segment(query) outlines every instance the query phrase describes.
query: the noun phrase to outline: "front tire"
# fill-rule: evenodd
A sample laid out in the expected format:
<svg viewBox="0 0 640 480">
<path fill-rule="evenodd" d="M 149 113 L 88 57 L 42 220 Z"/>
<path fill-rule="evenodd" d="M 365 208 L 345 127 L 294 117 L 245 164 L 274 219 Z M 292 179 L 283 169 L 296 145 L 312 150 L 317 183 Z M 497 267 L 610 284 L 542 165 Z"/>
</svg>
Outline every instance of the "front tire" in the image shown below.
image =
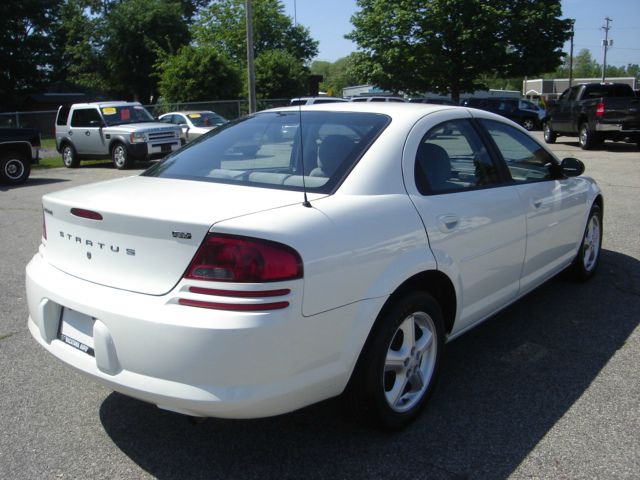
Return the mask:
<svg viewBox="0 0 640 480">
<path fill-rule="evenodd" d="M 527 131 L 531 131 L 535 129 L 536 124 L 534 120 L 529 118 L 525 119 L 524 119 L 521 124 Z"/>
<path fill-rule="evenodd" d="M 80 162 L 76 151 L 74 147 L 70 144 L 65 144 L 62 148 L 62 157 L 64 166 L 68 168 L 77 168 Z"/>
<path fill-rule="evenodd" d="M 554 132 L 551 128 L 551 126 L 548 121 L 543 123 L 543 131 L 544 139 L 547 144 L 552 144 L 556 142 L 557 136 L 556 132 Z"/>
<path fill-rule="evenodd" d="M 30 164 L 28 160 L 24 155 L 17 152 L 10 152 L 0 156 L 0 178 L 3 182 L 14 185 L 22 184 L 28 179 L 30 172 Z"/>
<path fill-rule="evenodd" d="M 123 144 L 119 143 L 112 148 L 112 160 L 116 168 L 121 170 L 129 168 L 132 164 L 132 160 L 126 148 Z"/>
<path fill-rule="evenodd" d="M 388 308 L 384 308 L 375 324 L 359 359 L 347 392 L 352 408 L 375 424 L 386 429 L 399 429 L 404 427 L 416 418 L 427 402 L 433 391 L 438 375 L 444 343 L 443 315 L 438 304 L 429 294 L 421 292 L 412 292 L 401 297 Z"/>
<path fill-rule="evenodd" d="M 601 248 L 603 231 L 602 224 L 603 218 L 602 211 L 599 205 L 594 204 L 591 209 L 578 253 L 570 267 L 570 272 L 573 278 L 578 281 L 583 282 L 590 279 L 594 275 L 599 263 Z"/>
</svg>

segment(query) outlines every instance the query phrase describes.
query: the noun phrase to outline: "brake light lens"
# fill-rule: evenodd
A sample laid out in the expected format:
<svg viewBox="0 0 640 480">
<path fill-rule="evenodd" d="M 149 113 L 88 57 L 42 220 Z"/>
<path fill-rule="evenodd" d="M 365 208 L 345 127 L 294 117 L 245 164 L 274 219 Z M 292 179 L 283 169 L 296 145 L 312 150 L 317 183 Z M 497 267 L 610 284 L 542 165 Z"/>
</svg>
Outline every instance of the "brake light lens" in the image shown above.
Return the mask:
<svg viewBox="0 0 640 480">
<path fill-rule="evenodd" d="M 297 251 L 290 247 L 280 243 L 253 238 L 209 233 L 188 268 L 185 277 L 191 279 L 224 282 L 251 283 L 271 282 L 289 280 L 301 278 L 303 274 L 302 260 Z"/>
<path fill-rule="evenodd" d="M 604 102 L 598 102 L 596 108 L 596 116 L 599 117 L 603 117 L 605 113 L 605 106 Z"/>
</svg>

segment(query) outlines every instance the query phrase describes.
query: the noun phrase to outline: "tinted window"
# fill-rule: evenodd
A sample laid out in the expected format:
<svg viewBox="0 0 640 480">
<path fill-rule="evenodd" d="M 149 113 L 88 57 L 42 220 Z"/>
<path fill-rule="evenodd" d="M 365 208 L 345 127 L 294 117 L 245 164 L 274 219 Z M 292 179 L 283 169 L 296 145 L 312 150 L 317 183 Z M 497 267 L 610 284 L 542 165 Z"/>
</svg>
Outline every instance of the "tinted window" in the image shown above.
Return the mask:
<svg viewBox="0 0 640 480">
<path fill-rule="evenodd" d="M 552 167 L 556 162 L 552 155 L 528 135 L 508 125 L 491 120 L 481 119 L 481 123 L 485 126 L 499 150 L 506 163 L 512 179 L 517 182 L 524 182 L 537 181 L 551 178 Z"/>
<path fill-rule="evenodd" d="M 328 193 L 339 183 L 390 120 L 385 115 L 343 112 L 264 112 L 226 124 L 195 141 L 145 172 L 143 175 L 296 190 L 301 190 L 305 186 L 307 190 Z"/>
<path fill-rule="evenodd" d="M 415 166 L 416 185 L 422 194 L 431 193 L 449 192 L 462 190 L 500 183 L 499 169 L 495 166 L 474 127 L 468 120 L 455 120 L 443 123 L 433 128 L 423 137 L 417 151 Z"/>
<path fill-rule="evenodd" d="M 98 112 L 96 108 L 89 108 L 85 109 L 77 109 L 72 112 L 71 127 L 89 127 L 91 121 L 95 121 L 102 122 Z"/>
<path fill-rule="evenodd" d="M 59 109 L 56 123 L 57 125 L 62 126 L 66 125 L 67 123 L 70 107 L 68 106 L 63 106 Z"/>
</svg>

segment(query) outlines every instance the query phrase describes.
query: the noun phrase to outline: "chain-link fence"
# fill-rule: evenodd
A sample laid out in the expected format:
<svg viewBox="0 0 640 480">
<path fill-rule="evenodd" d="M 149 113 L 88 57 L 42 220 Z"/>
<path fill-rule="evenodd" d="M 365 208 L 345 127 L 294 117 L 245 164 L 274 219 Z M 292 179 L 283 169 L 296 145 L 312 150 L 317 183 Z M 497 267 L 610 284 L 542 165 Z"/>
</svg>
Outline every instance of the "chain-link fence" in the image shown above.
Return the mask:
<svg viewBox="0 0 640 480">
<path fill-rule="evenodd" d="M 211 110 L 230 120 L 238 118 L 248 113 L 248 102 L 244 100 L 230 100 L 226 101 L 189 102 L 177 103 L 160 103 L 153 105 L 145 105 L 151 114 L 155 116 L 174 111 L 203 110 Z M 10 112 L 0 113 L 0 127 L 19 128 L 35 128 L 39 130 L 43 139 L 55 137 L 55 121 L 57 110 L 48 111 Z M 257 109 L 262 110 L 290 104 L 288 99 L 269 99 L 267 100 L 258 100 Z"/>
</svg>

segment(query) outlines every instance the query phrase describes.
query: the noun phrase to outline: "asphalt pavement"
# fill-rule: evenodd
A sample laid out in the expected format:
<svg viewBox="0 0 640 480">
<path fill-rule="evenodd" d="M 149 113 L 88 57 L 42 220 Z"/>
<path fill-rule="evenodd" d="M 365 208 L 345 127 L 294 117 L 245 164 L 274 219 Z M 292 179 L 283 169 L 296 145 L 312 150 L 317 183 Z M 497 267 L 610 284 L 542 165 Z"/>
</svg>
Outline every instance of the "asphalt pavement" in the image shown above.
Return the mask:
<svg viewBox="0 0 640 480">
<path fill-rule="evenodd" d="M 26 327 L 27 312 L 24 284 L 24 267 L 39 247 L 42 225 L 41 196 L 48 192 L 95 181 L 139 173 L 145 164 L 126 172 L 114 170 L 108 163 L 73 169 L 34 170 L 27 184 L 19 187 L 0 186 L 0 270 L 3 279 L 0 294 L 0 479 L 136 479 L 141 478 L 180 479 L 195 478 L 218 479 L 525 479 L 640 479 L 640 222 L 640 153 L 635 145 L 607 143 L 602 150 L 585 152 L 577 147 L 576 138 L 561 139 L 551 148 L 561 157 L 573 156 L 585 161 L 586 174 L 596 179 L 605 193 L 604 248 L 598 275 L 583 285 L 559 278 L 553 279 L 490 320 L 448 345 L 441 380 L 428 408 L 415 423 L 401 433 L 382 433 L 362 426 L 344 414 L 338 401 L 331 400 L 279 417 L 247 421 L 208 419 L 194 426 L 186 418 L 124 396 L 97 385 L 57 361 L 32 339 Z"/>
</svg>

